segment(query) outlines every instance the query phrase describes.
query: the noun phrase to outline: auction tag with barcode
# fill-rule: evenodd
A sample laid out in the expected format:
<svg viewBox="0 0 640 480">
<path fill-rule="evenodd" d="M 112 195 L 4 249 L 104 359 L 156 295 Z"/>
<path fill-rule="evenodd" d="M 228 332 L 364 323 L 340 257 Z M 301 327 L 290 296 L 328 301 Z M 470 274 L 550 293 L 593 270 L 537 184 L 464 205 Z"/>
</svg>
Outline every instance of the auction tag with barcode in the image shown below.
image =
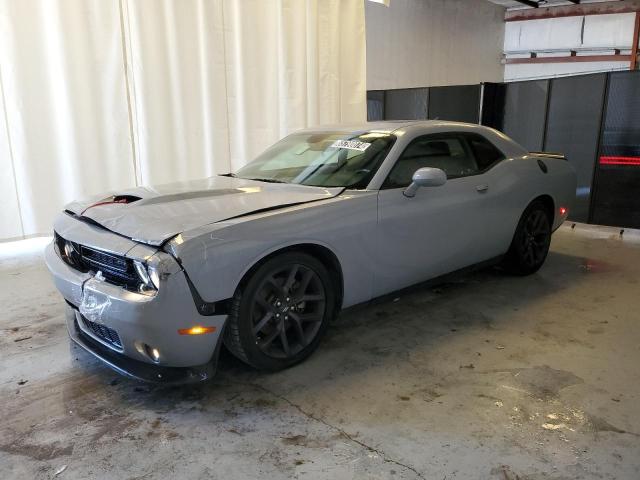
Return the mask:
<svg viewBox="0 0 640 480">
<path fill-rule="evenodd" d="M 361 141 L 341 140 L 336 140 L 331 146 L 331 148 L 341 148 L 353 150 L 364 151 L 371 145 L 370 143 L 360 142 Z"/>
</svg>

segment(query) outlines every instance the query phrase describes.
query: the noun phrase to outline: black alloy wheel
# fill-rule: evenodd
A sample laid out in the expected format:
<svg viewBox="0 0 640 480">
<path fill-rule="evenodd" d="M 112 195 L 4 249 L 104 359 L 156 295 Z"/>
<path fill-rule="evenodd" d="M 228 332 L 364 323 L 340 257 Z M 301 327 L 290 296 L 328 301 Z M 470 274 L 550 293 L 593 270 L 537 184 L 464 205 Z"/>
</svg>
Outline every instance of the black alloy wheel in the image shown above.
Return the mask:
<svg viewBox="0 0 640 480">
<path fill-rule="evenodd" d="M 298 353 L 313 341 L 321 325 L 325 314 L 326 296 L 320 277 L 313 269 L 301 264 L 293 263 L 273 272 L 265 278 L 252 300 L 252 331 L 257 345 L 264 354 L 274 358 L 289 358 Z"/>
<path fill-rule="evenodd" d="M 547 257 L 551 240 L 552 220 L 546 207 L 541 201 L 534 201 L 527 208 L 520 219 L 509 250 L 503 261 L 503 265 L 508 272 L 518 275 L 529 275 L 540 269 Z"/>
<path fill-rule="evenodd" d="M 224 341 L 228 349 L 240 359 L 257 368 L 272 370 L 282 369 L 300 362 L 316 349 L 322 335 L 335 314 L 336 298 L 330 274 L 321 262 L 307 254 L 299 252 L 287 252 L 270 259 L 259 267 L 236 293 L 225 331 Z"/>
<path fill-rule="evenodd" d="M 535 268 L 541 266 L 547 255 L 550 243 L 551 235 L 551 230 L 547 215 L 544 211 L 538 209 L 531 211 L 524 224 L 524 230 L 520 240 L 521 244 L 520 247 L 523 262 L 527 268 Z"/>
</svg>

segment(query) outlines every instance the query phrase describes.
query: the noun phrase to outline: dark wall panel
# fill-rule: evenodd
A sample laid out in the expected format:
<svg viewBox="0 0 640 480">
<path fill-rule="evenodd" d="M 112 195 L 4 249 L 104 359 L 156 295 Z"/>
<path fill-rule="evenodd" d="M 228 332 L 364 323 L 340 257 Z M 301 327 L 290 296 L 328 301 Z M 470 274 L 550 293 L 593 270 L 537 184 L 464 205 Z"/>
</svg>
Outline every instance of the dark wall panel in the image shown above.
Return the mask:
<svg viewBox="0 0 640 480">
<path fill-rule="evenodd" d="M 504 127 L 504 116 L 507 86 L 508 85 L 500 83 L 485 83 L 482 87 L 482 101 L 481 124 L 498 130 L 502 131 Z"/>
<path fill-rule="evenodd" d="M 547 98 L 549 84 L 548 80 L 508 83 L 505 98 L 503 126 L 504 132 L 527 149 L 531 151 L 541 151 L 543 147 L 545 127 Z"/>
<path fill-rule="evenodd" d="M 384 112 L 385 90 L 378 90 L 376 91 L 367 91 L 367 121 L 375 121 L 384 120 Z"/>
<path fill-rule="evenodd" d="M 594 199 L 592 205 L 592 223 L 635 228 L 640 228 L 640 72 L 617 72 L 610 75 L 599 161 L 596 169 Z"/>
<path fill-rule="evenodd" d="M 385 96 L 385 105 L 384 109 L 385 119 L 390 120 L 419 120 L 427 118 L 427 108 L 429 96 L 429 88 L 414 88 L 411 89 L 387 90 Z"/>
<path fill-rule="evenodd" d="M 428 119 L 434 119 L 456 121 L 472 123 L 479 123 L 480 95 L 480 85 L 465 85 L 462 86 L 431 87 L 429 90 L 429 98 Z"/>
<path fill-rule="evenodd" d="M 640 72 L 614 72 L 598 74 L 501 84 L 485 83 L 480 113 L 481 86 L 476 85 L 418 88 L 367 92 L 369 120 L 441 119 L 477 123 L 480 115 L 482 124 L 501 130 L 530 151 L 547 151 L 564 153 L 577 171 L 578 185 L 575 204 L 569 216 L 572 220 L 607 225 L 640 228 Z"/>
<path fill-rule="evenodd" d="M 546 139 L 544 151 L 564 153 L 577 172 L 577 185 L 576 200 L 569 218 L 575 221 L 588 222 L 594 168 L 598 147 L 606 82 L 607 78 L 606 74 L 598 74 L 554 79 L 551 85 L 547 119 Z"/>
</svg>

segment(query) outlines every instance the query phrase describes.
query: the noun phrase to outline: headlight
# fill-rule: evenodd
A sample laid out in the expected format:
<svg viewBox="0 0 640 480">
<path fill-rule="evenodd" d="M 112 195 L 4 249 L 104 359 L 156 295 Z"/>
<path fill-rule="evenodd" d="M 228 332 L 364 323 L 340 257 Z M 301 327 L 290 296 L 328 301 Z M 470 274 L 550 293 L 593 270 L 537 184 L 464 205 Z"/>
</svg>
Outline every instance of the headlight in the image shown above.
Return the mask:
<svg viewBox="0 0 640 480">
<path fill-rule="evenodd" d="M 157 268 L 153 266 L 148 266 L 147 270 L 149 275 L 149 277 L 152 283 L 155 287 L 157 289 L 159 289 L 160 285 L 160 274 Z"/>
<path fill-rule="evenodd" d="M 54 244 L 58 254 L 62 260 L 69 265 L 81 271 L 86 271 L 82 264 L 78 245 L 65 239 L 58 235 L 57 232 L 54 232 Z"/>
<path fill-rule="evenodd" d="M 161 286 L 171 274 L 181 271 L 181 267 L 171 255 L 163 252 L 158 252 L 142 260 L 133 260 L 133 264 L 135 269 L 136 275 L 140 281 L 138 292 L 143 294 L 152 296 L 157 294 Z"/>
<path fill-rule="evenodd" d="M 136 272 L 141 281 L 139 288 L 139 292 L 148 295 L 155 295 L 159 287 L 159 276 L 156 269 L 152 267 L 147 267 L 143 262 L 135 260 L 134 264 Z"/>
<path fill-rule="evenodd" d="M 72 258 L 75 252 L 75 250 L 71 242 L 67 241 L 64 244 L 64 253 L 66 257 L 71 258 Z"/>
</svg>

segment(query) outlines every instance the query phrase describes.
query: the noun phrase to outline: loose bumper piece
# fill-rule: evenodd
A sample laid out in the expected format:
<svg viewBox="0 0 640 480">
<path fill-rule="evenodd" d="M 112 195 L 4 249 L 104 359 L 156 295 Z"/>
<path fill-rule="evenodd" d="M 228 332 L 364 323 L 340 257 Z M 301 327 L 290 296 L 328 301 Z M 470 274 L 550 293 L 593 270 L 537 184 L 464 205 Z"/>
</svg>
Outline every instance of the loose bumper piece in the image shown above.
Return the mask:
<svg viewBox="0 0 640 480">
<path fill-rule="evenodd" d="M 67 306 L 67 326 L 70 337 L 75 343 L 114 370 L 121 374 L 136 380 L 167 385 L 176 384 L 197 383 L 211 378 L 215 373 L 217 356 L 210 362 L 204 365 L 196 367 L 165 367 L 131 359 L 120 353 L 115 352 L 94 339 L 81 329 L 79 323 L 83 321 L 81 314 L 72 307 Z"/>
</svg>

